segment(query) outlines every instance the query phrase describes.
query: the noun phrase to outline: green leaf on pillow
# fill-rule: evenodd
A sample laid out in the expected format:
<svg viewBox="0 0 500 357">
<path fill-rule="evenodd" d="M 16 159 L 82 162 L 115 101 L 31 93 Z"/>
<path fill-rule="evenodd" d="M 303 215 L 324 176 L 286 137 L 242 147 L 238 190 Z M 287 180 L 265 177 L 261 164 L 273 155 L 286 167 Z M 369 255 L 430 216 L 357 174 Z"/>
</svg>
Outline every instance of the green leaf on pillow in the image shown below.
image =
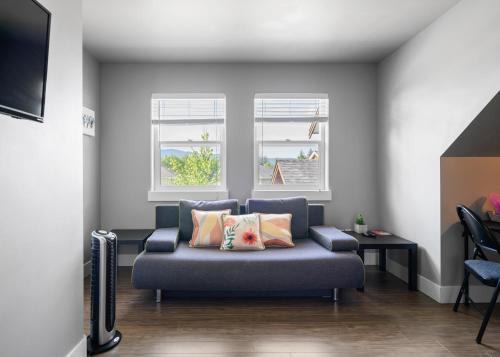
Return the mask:
<svg viewBox="0 0 500 357">
<path fill-rule="evenodd" d="M 224 242 L 223 249 L 226 250 L 231 250 L 234 248 L 232 243 L 236 236 L 236 230 L 239 225 L 240 224 L 236 224 L 236 225 L 225 227 L 224 234 Z"/>
</svg>

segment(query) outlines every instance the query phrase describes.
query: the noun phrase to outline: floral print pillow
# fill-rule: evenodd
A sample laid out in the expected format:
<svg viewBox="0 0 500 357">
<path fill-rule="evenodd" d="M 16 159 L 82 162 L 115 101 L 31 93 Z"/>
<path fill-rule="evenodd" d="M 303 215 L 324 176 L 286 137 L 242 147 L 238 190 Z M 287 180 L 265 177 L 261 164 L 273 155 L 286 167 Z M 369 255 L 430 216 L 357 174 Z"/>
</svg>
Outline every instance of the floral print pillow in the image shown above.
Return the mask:
<svg viewBox="0 0 500 357">
<path fill-rule="evenodd" d="M 265 248 L 260 235 L 260 229 L 259 214 L 250 214 L 246 215 L 223 215 L 224 237 L 220 249 L 223 250 L 264 250 Z"/>
</svg>

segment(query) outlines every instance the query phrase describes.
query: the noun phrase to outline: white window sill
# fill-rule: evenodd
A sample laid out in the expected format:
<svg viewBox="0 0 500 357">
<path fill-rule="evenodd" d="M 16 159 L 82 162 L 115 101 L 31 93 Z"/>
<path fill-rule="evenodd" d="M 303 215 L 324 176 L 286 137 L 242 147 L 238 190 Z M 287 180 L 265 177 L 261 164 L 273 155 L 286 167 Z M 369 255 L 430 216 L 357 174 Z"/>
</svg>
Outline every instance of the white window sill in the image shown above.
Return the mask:
<svg viewBox="0 0 500 357">
<path fill-rule="evenodd" d="M 332 199 L 332 194 L 331 190 L 273 190 L 254 189 L 252 192 L 252 198 L 281 198 L 301 196 L 305 197 L 309 200 L 314 201 L 328 201 Z"/>
<path fill-rule="evenodd" d="M 148 191 L 148 201 L 155 202 L 174 201 L 178 201 L 182 199 L 195 200 L 216 200 L 227 199 L 229 195 L 227 190 L 208 190 L 204 191 Z"/>
</svg>

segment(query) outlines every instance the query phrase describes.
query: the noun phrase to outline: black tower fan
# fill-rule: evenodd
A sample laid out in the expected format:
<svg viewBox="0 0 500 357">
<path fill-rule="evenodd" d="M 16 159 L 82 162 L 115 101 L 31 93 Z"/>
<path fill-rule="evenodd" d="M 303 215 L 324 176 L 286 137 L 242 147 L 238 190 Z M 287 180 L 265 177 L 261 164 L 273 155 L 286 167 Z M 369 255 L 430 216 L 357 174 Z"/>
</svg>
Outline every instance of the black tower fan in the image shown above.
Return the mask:
<svg viewBox="0 0 500 357">
<path fill-rule="evenodd" d="M 89 355 L 92 355 L 104 352 L 116 346 L 121 340 L 121 333 L 115 329 L 115 295 L 117 268 L 117 239 L 114 233 L 101 230 L 92 232 L 91 251 L 92 268 L 91 277 L 91 300 L 90 333 L 87 339 L 87 350 Z"/>
</svg>

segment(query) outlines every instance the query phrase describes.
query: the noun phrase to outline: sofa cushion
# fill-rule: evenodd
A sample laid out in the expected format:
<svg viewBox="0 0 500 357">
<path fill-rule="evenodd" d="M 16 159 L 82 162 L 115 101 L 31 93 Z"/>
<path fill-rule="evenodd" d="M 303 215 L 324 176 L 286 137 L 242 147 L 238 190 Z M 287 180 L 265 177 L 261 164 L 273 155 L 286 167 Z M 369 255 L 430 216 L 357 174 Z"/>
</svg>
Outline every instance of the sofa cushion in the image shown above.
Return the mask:
<svg viewBox="0 0 500 357">
<path fill-rule="evenodd" d="M 230 209 L 219 211 L 203 211 L 192 209 L 192 218 L 194 227 L 192 237 L 189 243 L 190 247 L 219 247 L 223 240 L 223 234 L 224 236 L 222 217 L 231 213 Z"/>
<path fill-rule="evenodd" d="M 309 228 L 310 233 L 310 237 L 316 241 L 321 245 L 327 249 L 333 251 L 349 251 L 358 250 L 359 246 L 359 242 L 352 236 L 341 231 L 335 227 L 329 226 L 314 226 Z"/>
<path fill-rule="evenodd" d="M 295 247 L 292 241 L 291 224 L 292 215 L 288 213 L 284 214 L 259 214 L 260 221 L 261 235 L 265 247 Z"/>
<path fill-rule="evenodd" d="M 247 213 L 274 213 L 279 214 L 284 213 L 288 213 L 292 214 L 291 230 L 293 239 L 308 238 L 308 203 L 306 197 L 292 197 L 294 198 L 276 199 L 248 199 L 246 202 L 246 209 Z"/>
<path fill-rule="evenodd" d="M 238 214 L 238 201 L 235 199 L 229 199 L 231 200 L 209 201 L 202 201 L 180 200 L 179 205 L 179 224 L 180 240 L 190 240 L 192 236 L 193 229 L 192 212 L 191 214 L 192 209 L 200 210 L 205 211 L 218 211 L 227 209 L 231 209 L 231 214 Z"/>
<path fill-rule="evenodd" d="M 242 250 L 261 250 L 265 249 L 264 245 L 261 239 L 260 232 L 260 228 L 259 215 L 255 214 L 249 214 L 247 215 L 226 215 L 223 217 L 224 233 L 224 237 L 220 249 L 223 250 L 235 251 Z"/>
<path fill-rule="evenodd" d="M 145 248 L 147 252 L 174 252 L 177 246 L 178 242 L 178 235 L 179 231 L 177 227 L 173 228 L 164 228 L 156 229 L 147 240 Z"/>
<path fill-rule="evenodd" d="M 144 289 L 161 289 L 179 291 L 268 291 L 307 290 L 362 287 L 364 283 L 364 266 L 359 256 L 351 252 L 330 252 L 311 239 L 296 240 L 294 249 L 269 249 L 258 251 L 222 251 L 215 249 L 189 249 L 187 242 L 180 242 L 175 252 L 170 254 L 163 254 L 144 252 L 135 259 L 132 281 L 134 287 Z"/>
</svg>

